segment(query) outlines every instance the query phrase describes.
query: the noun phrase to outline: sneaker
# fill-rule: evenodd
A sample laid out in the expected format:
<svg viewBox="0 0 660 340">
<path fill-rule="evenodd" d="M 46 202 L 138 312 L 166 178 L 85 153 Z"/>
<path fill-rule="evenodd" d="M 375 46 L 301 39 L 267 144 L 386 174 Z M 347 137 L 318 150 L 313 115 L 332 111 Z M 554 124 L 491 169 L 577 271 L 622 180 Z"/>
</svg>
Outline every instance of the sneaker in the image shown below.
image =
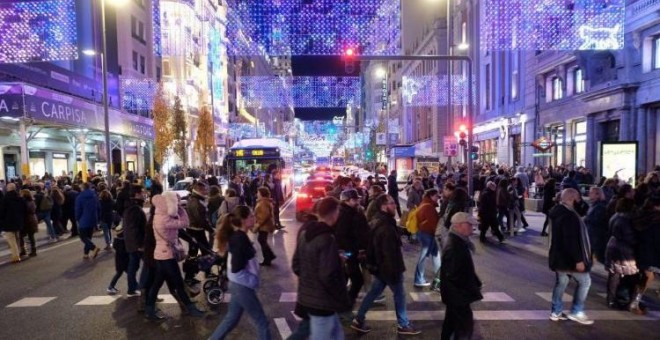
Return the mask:
<svg viewBox="0 0 660 340">
<path fill-rule="evenodd" d="M 431 283 L 429 282 L 425 282 L 421 283 L 414 283 L 414 286 L 420 288 L 427 287 L 431 286 Z"/>
<path fill-rule="evenodd" d="M 108 296 L 109 295 L 115 295 L 119 293 L 119 290 L 114 287 L 111 287 L 107 289 Z"/>
<path fill-rule="evenodd" d="M 421 334 L 421 331 L 417 330 L 418 329 L 413 328 L 413 326 L 409 324 L 408 326 L 404 327 L 397 326 L 397 333 L 403 335 L 416 335 Z"/>
<path fill-rule="evenodd" d="M 96 247 L 93 251 L 92 255 L 92 259 L 95 259 L 98 255 L 100 251 L 100 248 L 98 247 Z"/>
<path fill-rule="evenodd" d="M 567 316 L 570 320 L 577 322 L 583 325 L 591 325 L 595 322 L 594 321 L 588 318 L 584 312 L 579 312 L 581 313 L 572 313 Z"/>
<path fill-rule="evenodd" d="M 386 299 L 385 295 L 382 295 L 380 296 L 375 299 L 374 298 L 374 303 L 384 303 Z"/>
<path fill-rule="evenodd" d="M 551 313 L 550 318 L 550 320 L 555 321 L 559 321 L 568 320 L 568 318 L 566 314 L 564 313 Z"/>
<path fill-rule="evenodd" d="M 364 321 L 361 322 L 356 319 L 353 319 L 353 320 L 350 327 L 351 328 L 360 333 L 365 334 L 370 332 L 371 330 L 371 328 L 367 326 L 366 325 Z"/>
<path fill-rule="evenodd" d="M 127 292 L 127 296 L 129 297 L 132 297 L 141 296 L 141 295 L 140 291 L 136 291 L 130 292 L 131 291 Z"/>
</svg>

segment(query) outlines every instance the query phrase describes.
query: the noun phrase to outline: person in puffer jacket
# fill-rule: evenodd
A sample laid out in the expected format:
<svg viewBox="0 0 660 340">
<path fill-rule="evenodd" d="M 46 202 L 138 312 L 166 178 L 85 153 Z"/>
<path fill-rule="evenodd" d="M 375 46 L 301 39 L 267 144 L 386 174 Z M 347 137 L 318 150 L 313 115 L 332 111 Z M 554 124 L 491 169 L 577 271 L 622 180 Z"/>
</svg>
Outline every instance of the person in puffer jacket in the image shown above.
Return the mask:
<svg viewBox="0 0 660 340">
<path fill-rule="evenodd" d="M 161 195 L 156 195 L 151 199 L 155 209 L 153 224 L 156 246 L 154 252 L 154 256 L 156 271 L 154 282 L 149 291 L 146 302 L 145 311 L 146 318 L 152 320 L 161 320 L 166 318 L 155 306 L 157 295 L 164 281 L 168 281 L 168 286 L 173 289 L 172 293 L 184 306 L 188 315 L 198 317 L 202 317 L 206 314 L 199 310 L 189 298 L 184 289 L 184 282 L 177 262 L 174 256 L 174 245 L 178 242 L 178 231 L 188 226 L 189 222 L 188 216 L 185 210 L 181 205 L 178 195 L 173 192 L 166 192 Z"/>
<path fill-rule="evenodd" d="M 259 267 L 255 256 L 256 251 L 246 233 L 255 226 L 255 215 L 248 206 L 241 205 L 237 207 L 223 219 L 217 237 L 218 246 L 221 251 L 228 250 L 227 273 L 229 281 L 229 291 L 231 299 L 226 316 L 210 337 L 211 340 L 223 339 L 237 326 L 244 311 L 252 318 L 257 329 L 257 340 L 268 340 L 272 338 L 269 328 L 269 321 L 257 296 L 256 291 L 260 283 L 258 272 Z"/>
</svg>

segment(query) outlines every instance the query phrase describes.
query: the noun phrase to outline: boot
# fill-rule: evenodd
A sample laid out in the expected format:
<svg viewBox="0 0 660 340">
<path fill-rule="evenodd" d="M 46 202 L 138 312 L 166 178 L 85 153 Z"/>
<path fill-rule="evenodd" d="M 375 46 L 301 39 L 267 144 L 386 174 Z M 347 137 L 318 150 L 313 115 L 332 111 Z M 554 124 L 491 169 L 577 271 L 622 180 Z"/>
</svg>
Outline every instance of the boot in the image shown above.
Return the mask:
<svg viewBox="0 0 660 340">
<path fill-rule="evenodd" d="M 142 313 L 146 311 L 145 305 L 146 305 L 147 294 L 147 290 L 145 289 L 140 289 L 140 291 L 141 295 L 138 298 L 138 305 L 137 309 L 138 313 Z"/>
<path fill-rule="evenodd" d="M 194 303 L 191 303 L 186 306 L 186 312 L 189 316 L 201 318 L 205 316 L 205 312 L 198 309 Z"/>
</svg>

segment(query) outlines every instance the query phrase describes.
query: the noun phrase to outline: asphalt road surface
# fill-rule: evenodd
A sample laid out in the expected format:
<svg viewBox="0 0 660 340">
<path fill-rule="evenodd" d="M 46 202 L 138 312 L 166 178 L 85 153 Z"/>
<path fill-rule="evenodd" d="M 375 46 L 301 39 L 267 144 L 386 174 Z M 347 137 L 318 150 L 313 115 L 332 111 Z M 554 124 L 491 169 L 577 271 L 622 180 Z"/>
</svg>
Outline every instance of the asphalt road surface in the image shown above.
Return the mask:
<svg viewBox="0 0 660 340">
<path fill-rule="evenodd" d="M 125 297 L 126 287 L 125 275 L 119 282 L 120 295 L 110 297 L 105 292 L 114 271 L 113 252 L 103 250 L 96 260 L 84 261 L 82 257 L 82 244 L 77 238 L 65 241 L 41 246 L 38 255 L 15 265 L 9 264 L 6 249 L 0 253 L 0 339 L 206 339 L 220 322 L 227 309 L 226 302 L 213 310 L 199 297 L 197 305 L 209 311 L 204 319 L 182 316 L 165 287 L 161 291 L 165 300 L 159 307 L 171 318 L 160 323 L 146 321 L 136 310 L 136 297 Z M 596 321 L 593 326 L 584 326 L 570 321 L 554 322 L 548 320 L 554 275 L 547 267 L 547 239 L 538 235 L 543 220 L 541 214 L 527 213 L 531 226 L 527 232 L 500 245 L 493 240 L 485 245 L 473 237 L 477 247 L 474 258 L 478 273 L 484 283 L 484 300 L 473 305 L 476 320 L 475 339 L 660 339 L 660 299 L 657 294 L 657 283 L 645 298 L 651 310 L 647 316 L 635 316 L 628 312 L 609 310 L 604 303 L 605 277 L 599 264 L 592 275 L 593 283 L 586 304 L 586 313 Z M 295 236 L 301 224 L 294 221 L 295 202 L 286 206 L 281 215 L 285 230 L 277 232 L 270 240 L 277 257 L 272 267 L 261 268 L 262 285 L 258 294 L 267 314 L 274 339 L 286 338 L 297 326 L 298 322 L 292 313 L 295 305 L 297 280 L 289 267 L 295 246 Z M 415 327 L 423 331 L 416 339 L 436 339 L 440 337 L 444 308 L 438 293 L 412 287 L 412 280 L 419 246 L 404 243 L 404 254 L 407 268 L 406 281 L 408 313 Z M 367 322 L 374 330 L 361 338 L 349 328 L 345 330 L 347 339 L 385 339 L 406 338 L 397 335 L 392 294 L 387 290 L 385 304 L 375 306 L 367 315 Z M 246 314 L 228 339 L 256 339 L 256 332 Z M 569 300 L 575 286 L 571 283 L 564 299 Z M 102 245 L 102 236 L 97 234 L 94 241 Z M 429 263 L 427 277 L 432 275 Z M 565 309 L 571 308 L 567 301 Z"/>
</svg>

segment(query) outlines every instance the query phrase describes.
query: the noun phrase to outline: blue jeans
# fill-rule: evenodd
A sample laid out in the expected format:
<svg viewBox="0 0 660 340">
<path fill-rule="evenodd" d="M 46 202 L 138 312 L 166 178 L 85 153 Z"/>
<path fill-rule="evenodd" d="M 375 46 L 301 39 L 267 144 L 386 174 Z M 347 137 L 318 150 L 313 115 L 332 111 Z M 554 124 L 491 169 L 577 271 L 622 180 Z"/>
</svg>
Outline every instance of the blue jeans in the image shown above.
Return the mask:
<svg viewBox="0 0 660 340">
<path fill-rule="evenodd" d="M 225 338 L 238 324 L 244 311 L 252 318 L 257 329 L 257 339 L 262 340 L 268 340 L 272 338 L 270 332 L 268 319 L 264 312 L 255 290 L 229 281 L 229 291 L 231 298 L 227 313 L 221 324 L 217 327 L 209 339 L 216 340 Z"/>
<path fill-rule="evenodd" d="M 91 229 L 80 229 L 79 232 L 79 237 L 84 244 L 84 255 L 88 255 L 91 250 L 97 249 L 95 245 L 92 241 L 93 231 L 95 230 Z"/>
<path fill-rule="evenodd" d="M 129 253 L 129 260 L 128 267 L 126 272 L 128 281 L 128 292 L 130 293 L 135 292 L 138 288 L 137 275 L 137 271 L 139 270 L 142 253 L 138 251 Z"/>
<path fill-rule="evenodd" d="M 38 215 L 38 219 L 44 221 L 47 227 L 47 232 L 50 238 L 55 238 L 58 236 L 57 232 L 54 228 L 51 217 L 51 211 L 45 211 L 43 212 L 39 212 Z"/>
<path fill-rule="evenodd" d="M 110 245 L 112 241 L 112 238 L 110 228 L 110 223 L 102 222 L 100 224 L 101 228 L 103 231 L 104 239 L 106 243 L 106 245 Z"/>
<path fill-rule="evenodd" d="M 556 272 L 556 280 L 552 297 L 552 312 L 556 314 L 562 313 L 563 309 L 562 297 L 571 277 L 576 280 L 578 284 L 573 297 L 573 303 L 571 311 L 572 314 L 579 313 L 584 311 L 584 305 L 591 283 L 590 273 L 586 272 L 585 273 L 573 272 L 570 273 L 566 272 Z"/>
<path fill-rule="evenodd" d="M 435 240 L 434 235 L 430 235 L 426 233 L 422 232 L 418 232 L 417 237 L 421 245 L 420 255 L 417 264 L 414 283 L 419 284 L 427 283 L 424 276 L 425 266 L 424 268 L 425 261 L 427 257 L 431 257 L 432 262 L 433 266 L 433 273 L 437 273 L 441 266 L 441 260 L 437 243 Z"/>
<path fill-rule="evenodd" d="M 330 316 L 318 316 L 310 315 L 310 327 L 311 329 L 310 340 L 344 340 L 344 332 L 337 313 Z"/>
<path fill-rule="evenodd" d="M 395 307 L 398 325 L 405 328 L 409 326 L 409 322 L 406 309 L 406 297 L 403 284 L 403 273 L 402 273 L 396 283 L 388 284 L 375 276 L 370 290 L 365 297 L 356 316 L 357 321 L 364 322 L 366 314 L 372 305 L 375 299 L 381 295 L 385 288 L 389 286 L 394 296 Z"/>
</svg>

